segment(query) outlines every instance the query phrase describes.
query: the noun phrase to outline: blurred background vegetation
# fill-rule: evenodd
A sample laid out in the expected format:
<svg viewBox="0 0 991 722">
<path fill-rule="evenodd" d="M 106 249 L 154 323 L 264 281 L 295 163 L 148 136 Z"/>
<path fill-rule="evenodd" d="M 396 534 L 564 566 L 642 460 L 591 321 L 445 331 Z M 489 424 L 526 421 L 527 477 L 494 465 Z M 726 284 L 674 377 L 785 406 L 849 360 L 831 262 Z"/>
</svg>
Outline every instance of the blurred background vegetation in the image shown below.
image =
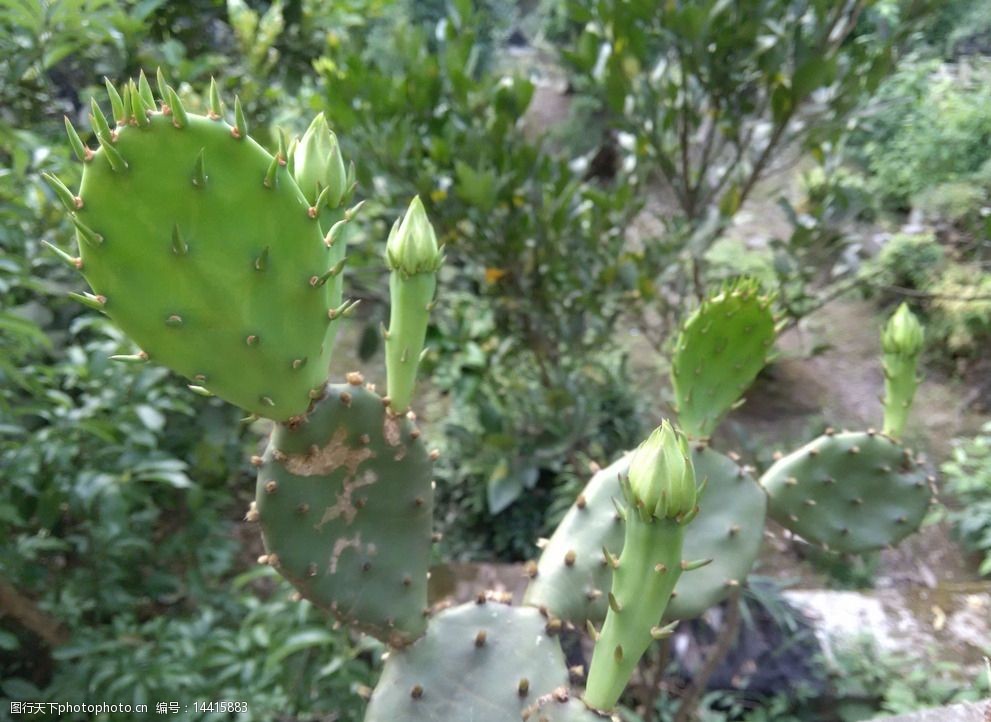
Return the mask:
<svg viewBox="0 0 991 722">
<path fill-rule="evenodd" d="M 987 0 L 679 0 L 534 0 L 6 0 L 0 14 L 0 696 L 28 700 L 143 702 L 248 699 L 247 720 L 359 720 L 383 650 L 334 629 L 267 569 L 254 566 L 260 540 L 240 522 L 254 489 L 247 461 L 267 428 L 241 423 L 233 408 L 192 395 L 163 369 L 113 368 L 108 356 L 133 350 L 104 319 L 65 298 L 82 283 L 42 249 L 42 240 L 69 248 L 72 234 L 41 174 L 55 172 L 72 187 L 80 179 L 63 134 L 63 115 L 82 128 L 89 100 L 104 82 L 162 67 L 194 110 L 213 76 L 230 99 L 238 93 L 258 138 L 274 145 L 276 126 L 300 134 L 315 113 L 324 110 L 358 169 L 363 210 L 347 281 L 364 305 L 345 338 L 336 374 L 359 362 L 381 378 L 378 325 L 387 312 L 381 253 L 390 223 L 415 193 L 422 197 L 449 253 L 426 364 L 423 414 L 432 441 L 445 451 L 437 474 L 442 555 L 459 560 L 515 562 L 531 557 L 584 482 L 590 461 L 605 462 L 635 443 L 669 404 L 664 372 L 668 337 L 678 318 L 723 279 L 746 271 L 776 293 L 785 324 L 816 337 L 815 312 L 846 299 L 865 299 L 878 315 L 905 299 L 928 321 L 928 369 L 968 390 L 959 401 L 980 418 L 991 404 L 991 3 Z M 973 427 L 944 464 L 950 493 L 946 517 L 982 575 L 991 575 L 991 426 Z M 896 711 L 967 696 L 967 689 L 931 674 L 906 687 L 898 662 L 851 656 L 832 694 L 857 698 L 868 711 Z M 792 720 L 809 700 L 794 692 L 752 707 L 729 695 L 705 697 L 704 719 Z M 771 454 L 738 423 L 733 441 L 759 463 Z M 802 346 L 809 355 L 829 343 Z"/>
</svg>

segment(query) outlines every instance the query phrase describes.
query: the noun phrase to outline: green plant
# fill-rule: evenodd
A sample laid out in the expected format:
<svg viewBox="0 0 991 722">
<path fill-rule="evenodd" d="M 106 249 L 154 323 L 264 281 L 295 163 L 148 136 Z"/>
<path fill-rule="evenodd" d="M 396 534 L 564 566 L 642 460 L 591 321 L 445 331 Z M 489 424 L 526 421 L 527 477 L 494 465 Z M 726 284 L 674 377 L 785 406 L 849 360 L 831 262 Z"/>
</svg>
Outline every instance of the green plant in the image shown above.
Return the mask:
<svg viewBox="0 0 991 722">
<path fill-rule="evenodd" d="M 670 635 L 674 624 L 657 627 L 678 580 L 711 561 L 683 559 L 684 531 L 698 515 L 710 473 L 715 486 L 747 483 L 746 474 L 731 461 L 698 464 L 706 476 L 697 482 L 693 455 L 704 450 L 709 434 L 758 373 L 773 343 L 775 326 L 769 298 L 748 280 L 730 285 L 703 303 L 682 329 L 673 370 L 677 398 L 691 439 L 666 422 L 629 458 L 629 470 L 612 476 L 624 493 L 616 513 L 623 519 L 624 540 L 618 557 L 603 546 L 603 561 L 612 574 L 605 623 L 597 639 L 583 705 L 557 688 L 566 673 L 554 636 L 563 626 L 554 604 L 537 610 L 491 611 L 483 594 L 475 604 L 432 616 L 426 608 L 433 504 L 432 461 L 408 405 L 441 258 L 434 231 L 417 199 L 391 235 L 384 251 L 390 265 L 392 314 L 385 341 L 397 346 L 386 358 L 389 396 L 381 397 L 354 371 L 343 385 L 312 385 L 300 348 L 314 343 L 322 375 L 333 337 L 329 329 L 348 311 L 339 282 L 345 259 L 342 233 L 356 210 L 341 207 L 353 186 L 335 141 L 319 118 L 292 152 L 283 137 L 274 156 L 252 142 L 237 103 L 229 126 L 217 87 L 211 88 L 208 115 L 192 114 L 160 74 L 158 99 L 142 76 L 119 91 L 107 82 L 116 129 L 93 104 L 92 126 L 100 147 L 94 152 L 67 123 L 69 141 L 85 168 L 78 193 L 49 178 L 76 229 L 81 259 L 53 246 L 56 256 L 86 274 L 96 293 L 72 297 L 118 321 L 154 351 L 116 360 L 144 363 L 154 357 L 197 382 L 192 389 L 201 395 L 209 385 L 218 395 L 271 418 L 275 426 L 264 455 L 251 460 L 259 470 L 255 498 L 246 519 L 260 523 L 267 552 L 259 560 L 342 621 L 394 648 L 365 718 L 392 717 L 400 705 L 427 719 L 459 709 L 495 721 L 533 713 L 570 721 L 611 715 L 650 640 Z M 914 457 L 893 438 L 871 432 L 821 437 L 798 454 L 861 476 L 870 475 L 894 486 L 885 494 L 863 494 L 856 506 L 891 523 L 849 535 L 848 552 L 875 548 L 897 541 L 919 522 L 915 515 L 900 517 L 901 463 L 914 468 Z M 417 681 L 441 650 L 460 646 L 464 654 L 453 659 L 479 679 L 486 703 L 459 683 L 445 692 L 449 675 Z M 803 476 L 803 507 L 836 506 L 838 493 L 820 474 L 804 479 L 808 464 L 793 472 Z M 774 511 L 795 485 L 775 467 L 761 478 Z M 913 336 L 903 311 L 886 335 L 886 352 L 909 351 Z M 835 541 L 790 513 L 781 522 L 815 542 Z M 741 584 L 753 560 L 740 555 L 734 578 L 721 581 L 723 594 Z M 281 327 L 295 312 L 320 317 L 297 335 Z M 237 215 L 249 203 L 269 210 L 264 218 Z M 507 643 L 518 651 L 510 670 L 497 646 Z M 131 274 L 144 280 L 153 304 L 137 293 Z M 521 645 L 536 642 L 549 654 L 521 654 Z M 747 342 L 745 361 L 723 352 Z M 217 375 L 195 378 L 205 363 L 216 363 Z M 723 541 L 742 533 L 732 525 L 714 535 Z M 565 553 L 564 566 L 576 574 L 574 550 Z M 269 338 L 283 339 L 278 347 L 257 355 Z M 134 231 L 145 241 L 140 252 L 134 250 Z M 733 505 L 736 495 L 721 491 L 722 502 Z M 575 501 L 579 510 L 587 506 L 592 494 Z M 180 281 L 165 292 L 164 278 Z M 202 297 L 213 290 L 213 305 Z"/>
<path fill-rule="evenodd" d="M 960 439 L 956 441 L 950 458 L 942 464 L 941 469 L 947 480 L 947 489 L 955 500 L 954 508 L 950 513 L 956 532 L 968 549 L 980 555 L 979 574 L 991 576 L 991 424 L 986 424 L 980 433 L 969 439 Z"/>
<path fill-rule="evenodd" d="M 677 319 L 687 299 L 706 296 L 706 253 L 762 180 L 784 161 L 787 148 L 810 153 L 821 160 L 847 136 L 846 122 L 894 68 L 902 43 L 936 5 L 929 2 L 875 2 L 868 0 L 850 3 L 689 0 L 665 3 L 582 0 L 565 5 L 565 33 L 571 40 L 562 53 L 578 92 L 596 97 L 609 118 L 608 129 L 627 136 L 614 148 L 640 176 L 657 180 L 672 199 L 658 204 L 665 231 L 665 239 L 645 238 L 644 285 L 656 288 L 651 298 Z M 813 248 L 802 265 L 816 266 Z M 808 311 L 796 302 L 789 307 L 795 314 Z"/>
</svg>

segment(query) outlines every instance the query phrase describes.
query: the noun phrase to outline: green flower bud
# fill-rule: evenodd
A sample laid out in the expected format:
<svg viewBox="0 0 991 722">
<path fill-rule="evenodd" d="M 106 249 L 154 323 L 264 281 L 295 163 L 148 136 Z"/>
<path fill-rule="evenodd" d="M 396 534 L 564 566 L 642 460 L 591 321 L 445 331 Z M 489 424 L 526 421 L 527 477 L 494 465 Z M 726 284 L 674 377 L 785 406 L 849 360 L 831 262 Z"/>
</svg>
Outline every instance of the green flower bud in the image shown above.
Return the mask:
<svg viewBox="0 0 991 722">
<path fill-rule="evenodd" d="M 435 232 L 427 216 L 422 203 L 418 196 L 413 199 L 405 216 L 393 226 L 387 242 L 386 255 L 390 269 L 399 271 L 408 276 L 425 272 L 434 273 L 440 265 L 442 258 Z"/>
<path fill-rule="evenodd" d="M 309 202 L 315 204 L 322 190 L 328 189 L 326 199 L 328 207 L 335 208 L 339 205 L 347 189 L 347 173 L 336 135 L 330 130 L 322 111 L 313 120 L 297 146 L 294 156 L 294 174 L 296 182 Z"/>
<path fill-rule="evenodd" d="M 637 505 L 642 505 L 647 514 L 656 518 L 664 517 L 677 518 L 691 513 L 695 509 L 697 495 L 695 474 L 687 438 L 666 420 L 633 452 L 628 473 L 630 489 Z"/>
<path fill-rule="evenodd" d="M 885 354 L 897 354 L 905 356 L 917 356 L 922 350 L 924 339 L 924 330 L 917 318 L 909 309 L 906 303 L 902 303 L 888 322 L 882 334 L 882 347 Z"/>
</svg>

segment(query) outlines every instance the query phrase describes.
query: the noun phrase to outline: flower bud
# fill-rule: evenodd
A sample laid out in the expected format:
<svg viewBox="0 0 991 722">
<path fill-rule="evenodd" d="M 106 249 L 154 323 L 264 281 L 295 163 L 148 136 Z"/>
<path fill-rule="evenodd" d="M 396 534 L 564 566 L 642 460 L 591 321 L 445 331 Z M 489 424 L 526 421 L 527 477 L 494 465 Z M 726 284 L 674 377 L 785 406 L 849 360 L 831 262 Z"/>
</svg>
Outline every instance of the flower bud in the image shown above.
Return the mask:
<svg viewBox="0 0 991 722">
<path fill-rule="evenodd" d="M 394 225 L 388 239 L 386 250 L 387 261 L 392 270 L 398 270 L 408 276 L 424 272 L 435 272 L 440 265 L 442 258 L 435 232 L 427 216 L 421 201 L 417 195 L 412 201 L 407 212 L 401 221 Z"/>
<path fill-rule="evenodd" d="M 347 189 L 347 173 L 336 135 L 330 130 L 322 111 L 313 120 L 297 146 L 294 156 L 294 170 L 295 180 L 306 198 L 311 204 L 316 202 L 322 190 L 327 187 L 327 203 L 330 208 L 336 208 L 340 203 Z"/>
<path fill-rule="evenodd" d="M 905 356 L 917 356 L 922 350 L 924 339 L 924 330 L 917 318 L 909 309 L 906 303 L 902 303 L 888 322 L 882 334 L 882 347 L 885 354 L 897 354 Z"/>
<path fill-rule="evenodd" d="M 628 473 L 630 488 L 634 498 L 634 503 L 641 504 L 647 513 L 654 517 L 677 518 L 693 511 L 696 504 L 696 487 L 695 474 L 687 438 L 666 420 L 633 452 Z"/>
</svg>

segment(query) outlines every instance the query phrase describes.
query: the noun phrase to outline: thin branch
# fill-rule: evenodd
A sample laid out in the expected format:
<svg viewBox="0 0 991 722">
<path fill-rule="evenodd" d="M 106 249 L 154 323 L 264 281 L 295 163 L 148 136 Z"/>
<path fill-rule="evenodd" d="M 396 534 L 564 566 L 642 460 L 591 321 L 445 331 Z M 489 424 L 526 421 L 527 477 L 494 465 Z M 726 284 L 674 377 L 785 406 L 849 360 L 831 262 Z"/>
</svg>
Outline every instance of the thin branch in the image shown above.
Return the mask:
<svg viewBox="0 0 991 722">
<path fill-rule="evenodd" d="M 50 647 L 54 648 L 68 642 L 69 634 L 60 621 L 38 608 L 35 602 L 22 594 L 5 580 L 0 579 L 0 616 L 8 615 L 22 626 L 36 635 Z"/>
</svg>

